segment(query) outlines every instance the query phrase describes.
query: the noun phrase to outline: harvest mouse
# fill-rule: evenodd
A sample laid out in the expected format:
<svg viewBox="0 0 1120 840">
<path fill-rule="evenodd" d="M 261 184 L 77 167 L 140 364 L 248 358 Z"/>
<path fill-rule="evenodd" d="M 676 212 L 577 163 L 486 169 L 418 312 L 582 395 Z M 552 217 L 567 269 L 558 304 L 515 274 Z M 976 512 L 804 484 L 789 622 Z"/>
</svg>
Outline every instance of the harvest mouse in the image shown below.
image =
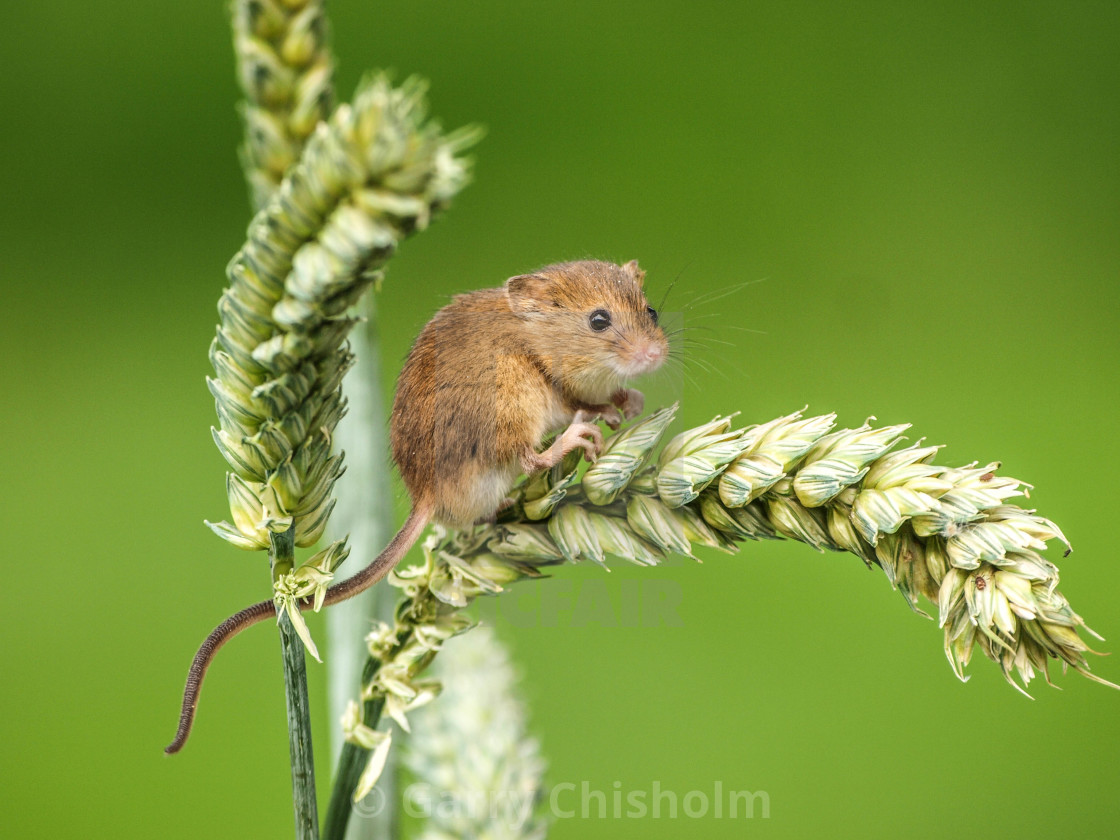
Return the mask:
<svg viewBox="0 0 1120 840">
<path fill-rule="evenodd" d="M 625 385 L 630 378 L 657 369 L 668 356 L 668 341 L 643 292 L 644 273 L 633 260 L 623 266 L 590 260 L 549 265 L 535 272 L 510 278 L 503 286 L 459 295 L 431 319 L 414 343 L 397 383 L 390 424 L 392 453 L 412 501 L 411 513 L 383 552 L 362 571 L 326 590 L 325 606 L 353 597 L 379 580 L 397 564 L 431 521 L 462 530 L 495 515 L 518 476 L 551 468 L 578 447 L 593 461 L 604 443 L 596 419 L 613 428 L 642 412 L 644 397 Z M 272 599 L 242 610 L 219 625 L 202 644 L 189 671 L 178 730 L 166 753 L 178 752 L 189 735 L 203 677 L 217 649 L 243 629 L 277 614 Z M 560 432 L 550 447 L 538 452 L 543 437 Z M 304 599 L 299 608 L 310 609 L 312 599 Z"/>
</svg>

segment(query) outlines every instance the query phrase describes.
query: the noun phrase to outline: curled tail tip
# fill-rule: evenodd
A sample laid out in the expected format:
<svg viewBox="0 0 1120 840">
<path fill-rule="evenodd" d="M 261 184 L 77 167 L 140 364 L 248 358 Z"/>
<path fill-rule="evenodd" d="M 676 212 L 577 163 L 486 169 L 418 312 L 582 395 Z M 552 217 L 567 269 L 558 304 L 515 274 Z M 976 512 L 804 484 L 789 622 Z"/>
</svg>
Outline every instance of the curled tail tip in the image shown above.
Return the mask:
<svg viewBox="0 0 1120 840">
<path fill-rule="evenodd" d="M 193 714 L 189 717 L 185 716 L 181 720 L 175 736 L 173 740 L 164 750 L 165 755 L 172 755 L 178 753 L 184 746 L 190 735 L 193 722 Z"/>
</svg>

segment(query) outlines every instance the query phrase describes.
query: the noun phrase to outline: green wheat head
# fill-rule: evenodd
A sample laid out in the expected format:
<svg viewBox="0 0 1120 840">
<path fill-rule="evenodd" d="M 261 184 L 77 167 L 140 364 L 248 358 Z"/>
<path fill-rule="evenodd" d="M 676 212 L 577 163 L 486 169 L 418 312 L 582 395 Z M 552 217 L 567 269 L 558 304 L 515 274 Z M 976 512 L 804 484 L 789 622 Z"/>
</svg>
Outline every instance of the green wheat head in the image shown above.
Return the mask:
<svg viewBox="0 0 1120 840">
<path fill-rule="evenodd" d="M 381 75 L 362 83 L 351 105 L 342 105 L 315 130 L 282 183 L 250 225 L 248 240 L 226 269 L 229 283 L 219 302 L 220 324 L 209 355 L 216 375 L 208 380 L 220 422 L 213 439 L 230 467 L 226 482 L 232 522 L 207 523 L 220 537 L 245 550 L 267 550 L 271 534 L 292 530 L 296 547 L 312 546 L 322 535 L 333 505 L 331 490 L 342 470 L 342 454 L 331 454 L 331 435 L 346 408 L 340 382 L 354 361 L 345 340 L 356 319 L 348 310 L 382 276 L 379 270 L 406 236 L 423 228 L 468 180 L 468 163 L 457 154 L 477 136 L 471 129 L 448 135 L 426 120 L 423 83 L 413 79 L 396 89 Z M 346 558 L 341 541 L 323 550 L 294 572 L 278 570 L 275 594 L 307 641 L 295 600 L 308 595 L 321 598 L 335 568 Z"/>
<path fill-rule="evenodd" d="M 258 210 L 265 206 L 280 186 L 286 173 L 299 160 L 302 149 L 320 121 L 328 119 L 333 107 L 333 63 L 328 41 L 328 23 L 321 0 L 235 0 L 231 7 L 234 42 L 239 82 L 245 97 L 241 109 L 245 125 L 245 139 L 241 156 L 254 207 Z"/>
<path fill-rule="evenodd" d="M 1054 522 L 1006 501 L 1026 494 L 1028 484 L 996 474 L 999 464 L 953 468 L 933 464 L 939 446 L 898 447 L 906 425 L 834 430 L 835 415 L 803 418 L 800 411 L 761 425 L 732 429 L 732 417 L 721 417 L 675 436 L 656 452 L 677 406 L 662 410 L 610 437 L 600 458 L 581 475 L 576 452 L 558 470 L 529 477 L 514 492 L 515 503 L 494 524 L 459 534 L 437 530 L 424 544 L 424 564 L 397 570 L 389 579 L 404 592 L 394 626 L 381 625 L 366 639 L 375 668 L 363 689 L 362 700 L 384 698 L 386 712 L 407 728 L 405 713 L 435 698 L 439 684 L 418 678 L 446 639 L 472 626 L 462 610 L 480 595 L 497 595 L 515 581 L 541 576 L 541 567 L 586 559 L 603 565 L 608 555 L 651 567 L 670 554 L 690 555 L 698 544 L 734 554 L 743 540 L 794 539 L 822 551 L 848 552 L 881 569 L 915 612 L 921 595 L 936 606 L 947 658 L 959 679 L 977 647 L 999 665 L 1006 679 L 1021 691 L 1040 672 L 1050 683 L 1049 662 L 1054 659 L 1095 681 L 1117 688 L 1090 672 L 1079 628 L 1095 636 L 1058 590 L 1058 568 L 1040 554 L 1051 540 L 1069 544 Z M 377 777 L 371 764 L 355 799 L 371 789 Z"/>
</svg>

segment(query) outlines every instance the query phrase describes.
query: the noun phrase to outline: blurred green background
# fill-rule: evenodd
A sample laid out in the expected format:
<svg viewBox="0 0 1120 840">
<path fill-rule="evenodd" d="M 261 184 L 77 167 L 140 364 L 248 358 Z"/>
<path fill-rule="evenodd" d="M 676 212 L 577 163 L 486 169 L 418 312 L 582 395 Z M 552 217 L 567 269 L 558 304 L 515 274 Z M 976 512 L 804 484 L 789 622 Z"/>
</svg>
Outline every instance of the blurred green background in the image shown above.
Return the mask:
<svg viewBox="0 0 1120 840">
<path fill-rule="evenodd" d="M 564 257 L 640 258 L 655 296 L 679 278 L 665 308 L 681 311 L 711 291 L 761 281 L 687 312 L 709 346 L 689 352 L 687 371 L 651 383 L 651 400 L 681 399 L 685 425 L 739 409 L 750 423 L 801 408 L 839 413 L 842 424 L 912 422 L 950 464 L 1002 459 L 1005 472 L 1037 485 L 1030 502 L 1062 525 L 1077 550 L 1063 562 L 1063 591 L 1114 651 L 1120 643 L 1115 494 L 1120 231 L 1120 7 L 1115 3 L 961 3 L 331 2 L 339 93 L 345 100 L 365 68 L 385 66 L 431 79 L 433 110 L 448 127 L 480 121 L 490 132 L 477 151 L 476 179 L 444 218 L 394 259 L 380 303 L 392 376 L 414 334 L 446 297 Z M 2 17 L 3 188 L 2 225 L 3 530 L 8 540 L 0 724 L 0 834 L 6 837 L 290 837 L 292 819 L 279 657 L 273 632 L 255 629 L 222 652 L 208 682 L 194 739 L 182 756 L 165 758 L 186 666 L 199 640 L 220 618 L 268 593 L 264 560 L 222 544 L 201 523 L 226 516 L 222 461 L 208 436 L 214 410 L 203 381 L 225 265 L 240 244 L 250 214 L 236 152 L 240 136 L 229 29 L 220 3 L 8 3 Z M 1036 683 L 1033 703 L 1006 686 L 995 664 L 976 658 L 967 686 L 952 677 L 935 624 L 913 615 L 881 574 L 844 555 L 819 555 L 797 544 L 765 544 L 655 570 L 572 568 L 539 585 L 542 599 L 592 579 L 617 599 L 644 579 L 678 586 L 680 626 L 578 620 L 562 610 L 554 626 L 500 627 L 513 649 L 554 783 L 634 789 L 767 791 L 769 820 L 563 819 L 553 838 L 772 837 L 1116 836 L 1120 822 L 1120 694 L 1074 676 L 1059 678 L 1061 693 Z M 316 728 L 321 786 L 329 775 L 326 719 Z M 311 662 L 313 706 L 325 708 L 324 669 Z M 1092 661 L 1097 674 L 1120 681 L 1116 658 Z"/>
</svg>

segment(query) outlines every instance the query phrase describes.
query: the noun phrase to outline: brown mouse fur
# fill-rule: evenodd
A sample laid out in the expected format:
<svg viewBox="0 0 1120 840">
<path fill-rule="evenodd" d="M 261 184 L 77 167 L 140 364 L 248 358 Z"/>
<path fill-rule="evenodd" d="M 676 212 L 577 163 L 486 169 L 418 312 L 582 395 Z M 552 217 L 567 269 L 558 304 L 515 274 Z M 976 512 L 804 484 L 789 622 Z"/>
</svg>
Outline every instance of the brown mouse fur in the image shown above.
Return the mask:
<svg viewBox="0 0 1120 840">
<path fill-rule="evenodd" d="M 463 529 L 495 515 L 519 474 L 550 468 L 577 447 L 592 461 L 602 446 L 602 434 L 593 421 L 600 419 L 613 428 L 642 411 L 642 394 L 624 386 L 629 378 L 658 368 L 668 354 L 668 343 L 642 290 L 644 275 L 635 260 L 623 266 L 588 260 L 550 265 L 535 272 L 510 278 L 502 287 L 458 295 L 432 318 L 417 338 L 399 378 L 391 417 L 391 450 L 413 504 L 405 523 L 382 553 L 360 573 L 327 589 L 324 604 L 331 605 L 363 591 L 393 569 L 431 520 Z M 246 608 L 219 625 L 202 644 L 189 671 L 177 736 L 165 752 L 177 752 L 188 738 L 203 677 L 216 651 L 241 630 L 277 614 L 271 599 Z M 545 435 L 564 430 L 544 452 L 536 451 Z M 310 598 L 299 607 L 311 608 Z"/>
</svg>

